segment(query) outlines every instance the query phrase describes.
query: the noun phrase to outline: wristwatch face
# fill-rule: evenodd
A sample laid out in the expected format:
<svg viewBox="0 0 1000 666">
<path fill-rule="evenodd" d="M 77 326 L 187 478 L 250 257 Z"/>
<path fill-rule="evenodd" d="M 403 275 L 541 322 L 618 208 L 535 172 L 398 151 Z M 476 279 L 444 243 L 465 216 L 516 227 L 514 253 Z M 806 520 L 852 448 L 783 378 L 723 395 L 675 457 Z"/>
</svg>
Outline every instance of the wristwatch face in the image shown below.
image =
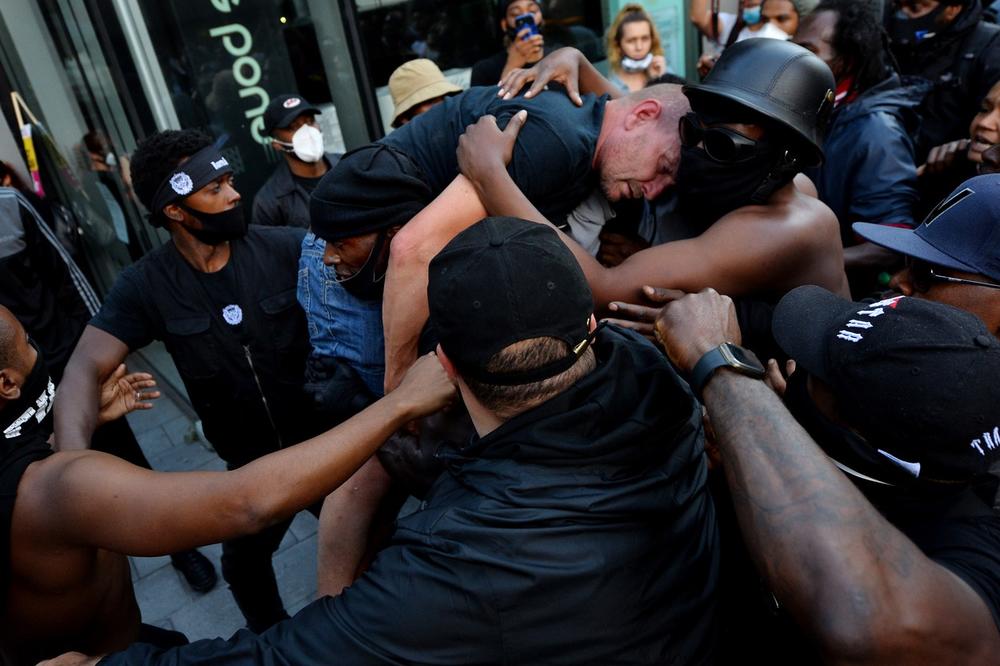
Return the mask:
<svg viewBox="0 0 1000 666">
<path fill-rule="evenodd" d="M 729 343 L 724 343 L 719 349 L 727 364 L 751 376 L 763 376 L 765 373 L 764 367 L 752 352 L 736 345 Z"/>
</svg>

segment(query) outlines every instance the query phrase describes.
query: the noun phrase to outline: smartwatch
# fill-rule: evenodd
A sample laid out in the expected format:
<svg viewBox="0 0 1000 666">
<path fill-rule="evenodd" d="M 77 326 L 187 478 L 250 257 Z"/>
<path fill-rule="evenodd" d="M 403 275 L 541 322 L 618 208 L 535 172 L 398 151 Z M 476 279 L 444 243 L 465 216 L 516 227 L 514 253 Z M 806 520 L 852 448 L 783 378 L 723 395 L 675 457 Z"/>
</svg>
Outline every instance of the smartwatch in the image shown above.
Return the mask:
<svg viewBox="0 0 1000 666">
<path fill-rule="evenodd" d="M 726 342 L 706 353 L 700 358 L 691 371 L 690 385 L 695 394 L 700 397 L 705 386 L 716 370 L 720 368 L 729 368 L 741 374 L 757 379 L 763 379 L 766 373 L 765 369 L 753 352 L 731 343 Z"/>
</svg>

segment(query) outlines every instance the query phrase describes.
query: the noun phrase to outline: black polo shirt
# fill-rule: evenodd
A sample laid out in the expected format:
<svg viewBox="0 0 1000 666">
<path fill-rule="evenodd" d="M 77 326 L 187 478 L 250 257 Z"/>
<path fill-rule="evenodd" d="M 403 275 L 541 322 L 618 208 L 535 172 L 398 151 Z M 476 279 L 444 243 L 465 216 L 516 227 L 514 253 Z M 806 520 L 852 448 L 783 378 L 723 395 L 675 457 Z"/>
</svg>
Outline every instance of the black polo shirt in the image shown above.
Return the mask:
<svg viewBox="0 0 1000 666">
<path fill-rule="evenodd" d="M 296 299 L 297 266 L 304 230 L 285 227 L 250 227 L 247 237 L 231 242 L 231 257 L 224 269 L 210 275 L 192 268 L 171 241 L 121 272 L 100 311 L 90 323 L 123 341 L 133 351 L 161 339 L 173 358 L 209 441 L 231 466 L 238 466 L 283 446 L 294 444 L 315 434 L 314 418 L 302 394 L 306 356 L 310 350 L 305 317 Z"/>
</svg>

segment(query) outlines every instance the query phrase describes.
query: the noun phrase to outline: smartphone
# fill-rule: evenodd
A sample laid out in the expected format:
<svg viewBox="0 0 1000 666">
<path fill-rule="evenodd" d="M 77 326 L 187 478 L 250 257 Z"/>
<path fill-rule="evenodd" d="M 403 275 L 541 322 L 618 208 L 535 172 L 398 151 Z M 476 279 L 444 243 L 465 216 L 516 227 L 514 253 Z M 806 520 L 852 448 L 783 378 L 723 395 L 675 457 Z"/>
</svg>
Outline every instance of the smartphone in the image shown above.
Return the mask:
<svg viewBox="0 0 1000 666">
<path fill-rule="evenodd" d="M 538 28 L 535 22 L 534 15 L 529 13 L 518 16 L 514 20 L 515 30 L 515 34 L 519 34 L 525 27 L 529 28 L 529 32 L 524 35 L 522 39 L 526 40 L 535 35 L 539 34 Z"/>
</svg>

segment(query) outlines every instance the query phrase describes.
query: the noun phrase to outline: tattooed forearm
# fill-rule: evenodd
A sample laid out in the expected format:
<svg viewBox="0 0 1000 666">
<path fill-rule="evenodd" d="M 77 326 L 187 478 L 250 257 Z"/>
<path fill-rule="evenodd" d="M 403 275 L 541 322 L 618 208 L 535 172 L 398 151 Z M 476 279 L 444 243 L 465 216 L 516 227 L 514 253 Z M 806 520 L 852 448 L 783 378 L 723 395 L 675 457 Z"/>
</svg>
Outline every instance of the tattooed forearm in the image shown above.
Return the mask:
<svg viewBox="0 0 1000 666">
<path fill-rule="evenodd" d="M 843 474 L 828 459 L 764 383 L 729 372 L 721 372 L 706 386 L 705 401 L 721 452 L 724 469 L 748 549 L 779 600 L 803 622 L 813 626 L 836 621 L 832 613 L 859 618 L 869 617 L 881 607 L 880 600 L 895 585 L 904 585 L 915 558 L 923 558 L 916 546 L 886 521 Z"/>
</svg>

